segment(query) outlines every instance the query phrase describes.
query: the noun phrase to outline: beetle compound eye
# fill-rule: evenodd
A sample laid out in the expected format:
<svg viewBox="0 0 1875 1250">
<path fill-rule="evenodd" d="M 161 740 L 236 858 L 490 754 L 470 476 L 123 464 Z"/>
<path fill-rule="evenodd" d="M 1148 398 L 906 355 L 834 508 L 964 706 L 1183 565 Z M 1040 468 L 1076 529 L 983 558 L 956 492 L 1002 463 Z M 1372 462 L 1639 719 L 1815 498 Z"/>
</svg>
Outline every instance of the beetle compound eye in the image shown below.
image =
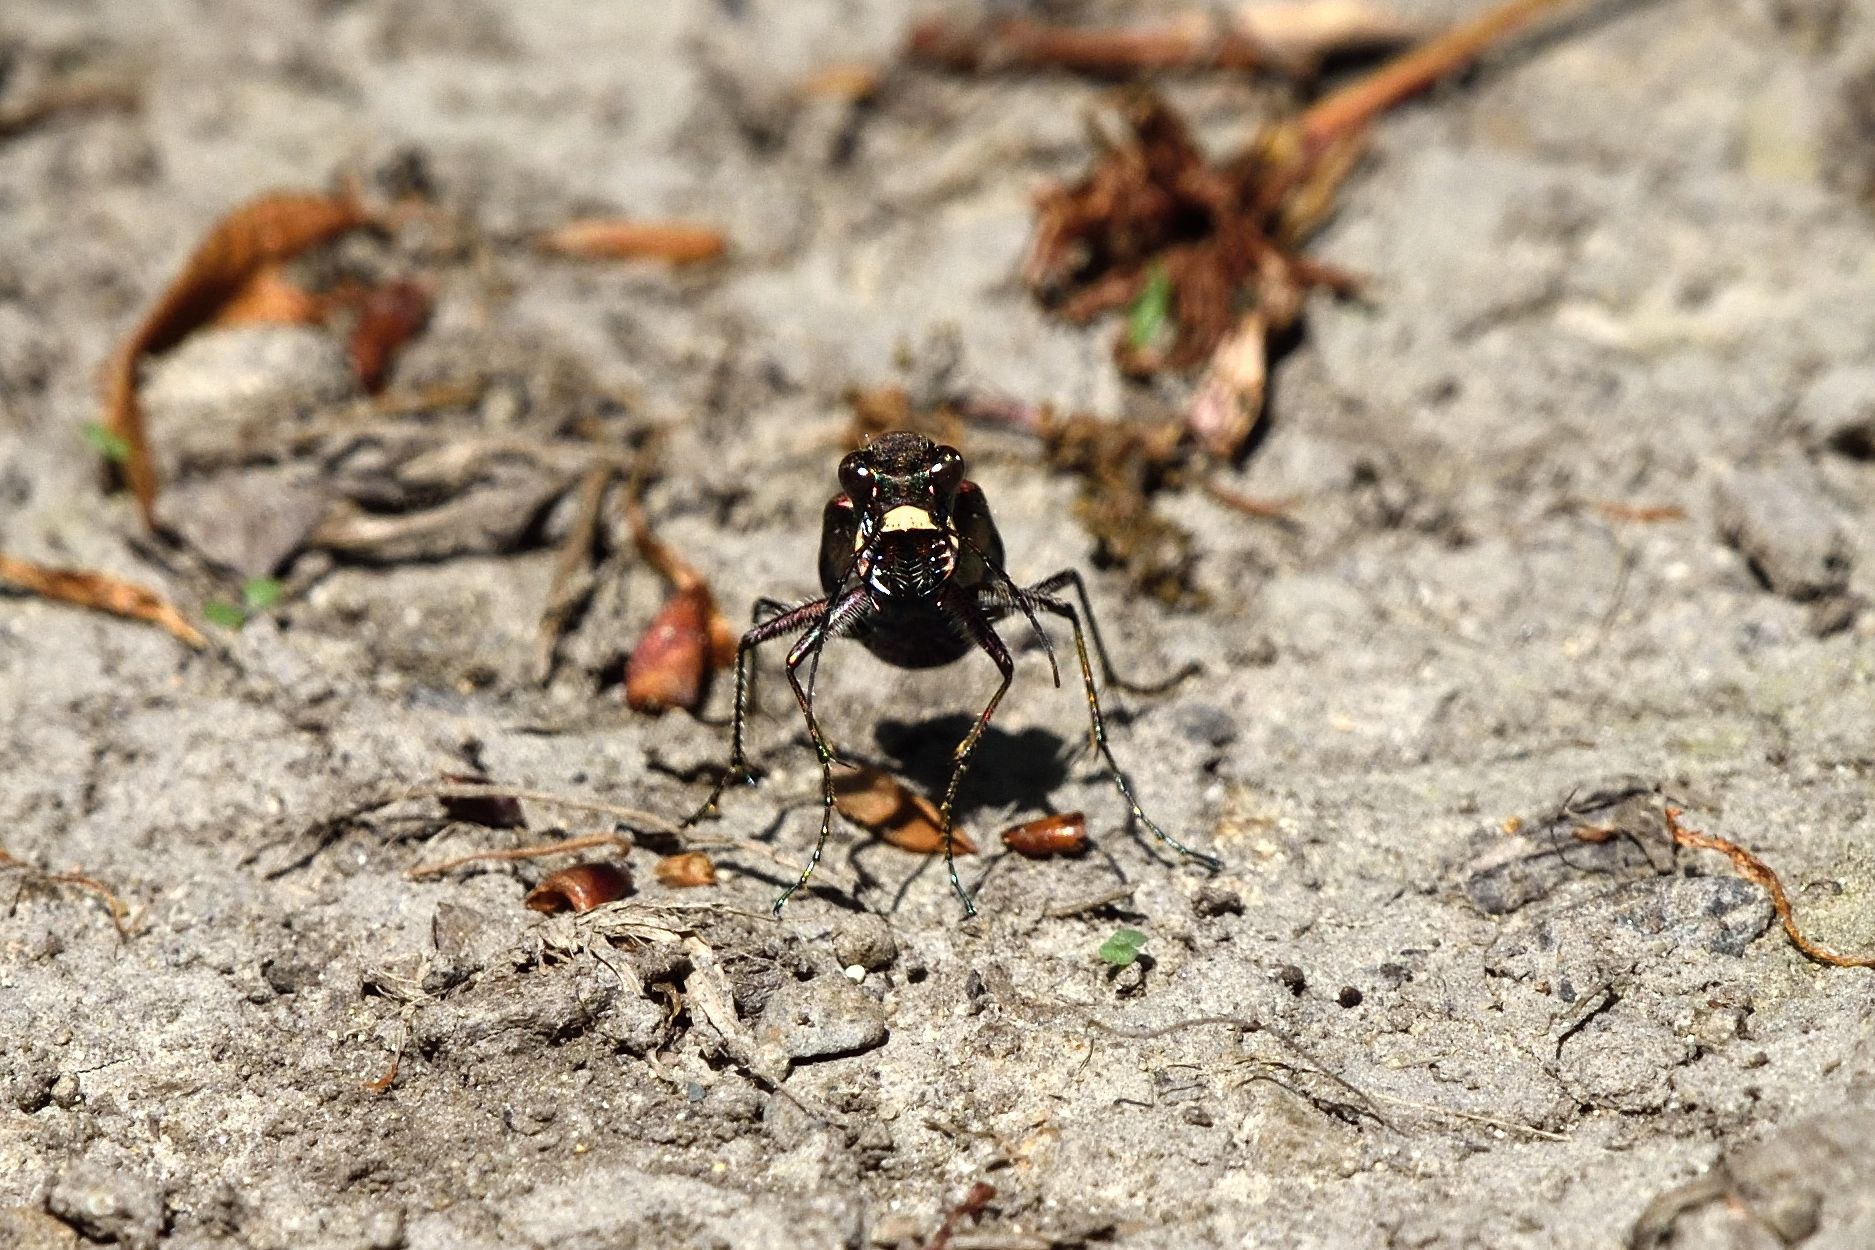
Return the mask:
<svg viewBox="0 0 1875 1250">
<path fill-rule="evenodd" d="M 964 463 L 960 454 L 953 449 L 942 448 L 932 470 L 932 476 L 940 495 L 947 498 L 955 495 L 962 484 L 964 473 Z"/>
<path fill-rule="evenodd" d="M 842 488 L 849 497 L 857 501 L 862 501 L 870 497 L 873 491 L 873 474 L 861 453 L 853 453 L 844 458 L 840 463 L 838 474 Z"/>
</svg>

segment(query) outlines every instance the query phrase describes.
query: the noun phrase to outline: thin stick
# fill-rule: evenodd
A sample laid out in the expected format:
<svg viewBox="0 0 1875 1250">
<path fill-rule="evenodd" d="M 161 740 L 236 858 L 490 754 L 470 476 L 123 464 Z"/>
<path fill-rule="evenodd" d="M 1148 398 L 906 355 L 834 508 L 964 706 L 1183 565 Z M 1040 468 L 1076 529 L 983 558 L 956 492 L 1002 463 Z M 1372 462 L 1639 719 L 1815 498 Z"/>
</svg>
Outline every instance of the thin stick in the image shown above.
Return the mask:
<svg viewBox="0 0 1875 1250">
<path fill-rule="evenodd" d="M 95 879 L 80 873 L 52 873 L 20 860 L 0 848 L 0 868 L 9 868 L 21 872 L 28 880 L 37 884 L 68 885 L 91 893 L 105 904 L 120 938 L 128 937 L 129 932 L 127 924 L 128 910 L 111 890 Z"/>
<path fill-rule="evenodd" d="M 596 834 L 566 839 L 536 846 L 477 852 L 409 870 L 405 877 L 414 880 L 443 874 L 461 867 L 480 862 L 506 862 L 526 860 L 606 846 L 625 854 L 633 848 L 631 838 L 613 834 Z"/>
<path fill-rule="evenodd" d="M 1665 811 L 1668 831 L 1676 844 L 1693 848 L 1717 851 L 1730 859 L 1740 876 L 1764 888 L 1769 892 L 1774 909 L 1788 938 L 1804 955 L 1817 962 L 1836 967 L 1875 967 L 1875 956 L 1844 956 L 1811 940 L 1797 927 L 1792 909 L 1780 880 L 1774 871 L 1753 853 L 1726 839 L 1685 828 L 1679 824 L 1680 809 L 1669 806 Z"/>
<path fill-rule="evenodd" d="M 1479 17 L 1427 41 L 1343 89 L 1319 101 L 1304 114 L 1300 123 L 1307 150 L 1316 154 L 1358 131 L 1375 117 L 1473 61 L 1490 46 L 1571 0 L 1509 0 Z"/>
</svg>

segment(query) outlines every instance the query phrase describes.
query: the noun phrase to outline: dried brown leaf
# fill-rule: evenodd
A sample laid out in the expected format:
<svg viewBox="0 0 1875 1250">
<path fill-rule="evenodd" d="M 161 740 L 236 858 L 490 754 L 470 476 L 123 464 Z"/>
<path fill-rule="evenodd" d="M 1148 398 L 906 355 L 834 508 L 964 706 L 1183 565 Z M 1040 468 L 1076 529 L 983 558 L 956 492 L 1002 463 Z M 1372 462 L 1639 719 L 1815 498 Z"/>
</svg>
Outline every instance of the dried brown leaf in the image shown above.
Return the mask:
<svg viewBox="0 0 1875 1250">
<path fill-rule="evenodd" d="M 915 26 L 906 48 L 910 59 L 959 72 L 986 72 L 1054 68 L 1107 77 L 1127 77 L 1145 70 L 1252 69 L 1269 65 L 1272 59 L 1251 38 L 1208 14 L 1193 9 L 1156 25 L 1128 27 L 1084 27 L 1013 18 L 962 26 L 937 17 Z"/>
<path fill-rule="evenodd" d="M 1029 858 L 1043 858 L 1078 855 L 1086 849 L 1088 845 L 1084 813 L 1076 811 L 1051 815 L 1017 825 L 1002 832 L 1001 839 L 1008 849 Z"/>
<path fill-rule="evenodd" d="M 129 445 L 130 455 L 122 471 L 135 496 L 146 525 L 155 528 L 154 506 L 160 483 L 147 442 L 137 391 L 137 370 L 143 356 L 168 351 L 193 331 L 214 321 L 219 312 L 247 286 L 256 273 L 343 233 L 371 223 L 371 215 L 355 197 L 280 192 L 251 201 L 217 223 L 115 355 L 106 372 L 102 425 Z"/>
<path fill-rule="evenodd" d="M 46 566 L 0 554 L 0 581 L 41 597 L 158 625 L 192 648 L 205 647 L 206 639 L 173 605 L 152 590 L 98 572 Z"/>
<path fill-rule="evenodd" d="M 941 813 L 928 799 L 908 789 L 884 771 L 869 766 L 838 771 L 834 779 L 835 805 L 842 814 L 896 847 L 923 854 L 942 852 L 944 841 Z M 953 825 L 950 836 L 954 854 L 975 854 L 977 848 L 964 831 Z"/>
<path fill-rule="evenodd" d="M 525 904 L 529 909 L 547 913 L 566 911 L 583 912 L 623 897 L 631 890 L 631 876 L 624 867 L 608 862 L 594 862 L 574 866 L 553 874 L 539 883 L 526 897 Z"/>
<path fill-rule="evenodd" d="M 659 881 L 665 885 L 674 888 L 691 888 L 716 884 L 717 879 L 714 863 L 707 854 L 699 851 L 693 851 L 662 857 L 656 864 L 654 870 Z"/>
<path fill-rule="evenodd" d="M 548 251 L 575 258 L 594 260 L 649 259 L 679 264 L 697 263 L 717 259 L 727 247 L 723 232 L 708 225 L 675 221 L 645 221 L 610 218 L 576 219 L 538 237 L 538 246 Z"/>
<path fill-rule="evenodd" d="M 639 483 L 635 482 L 625 497 L 625 513 L 636 547 L 649 564 L 671 583 L 674 591 L 634 647 L 627 663 L 625 690 L 627 704 L 636 710 L 658 715 L 672 707 L 695 712 L 707 697 L 709 678 L 715 669 L 734 663 L 737 640 L 735 632 L 721 614 L 702 575 L 651 530 L 639 500 Z"/>
</svg>

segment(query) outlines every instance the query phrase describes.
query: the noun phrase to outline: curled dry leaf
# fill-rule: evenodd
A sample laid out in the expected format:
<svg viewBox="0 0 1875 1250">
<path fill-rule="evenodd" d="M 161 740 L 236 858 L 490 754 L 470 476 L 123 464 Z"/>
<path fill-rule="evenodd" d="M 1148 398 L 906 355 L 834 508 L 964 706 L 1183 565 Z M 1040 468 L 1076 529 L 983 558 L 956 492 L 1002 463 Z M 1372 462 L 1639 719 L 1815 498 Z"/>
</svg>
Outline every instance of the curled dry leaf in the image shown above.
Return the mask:
<svg viewBox="0 0 1875 1250">
<path fill-rule="evenodd" d="M 844 816 L 902 849 L 924 854 L 940 853 L 944 846 L 942 819 L 938 809 L 926 798 L 911 791 L 884 771 L 866 766 L 837 772 L 834 779 L 835 806 Z M 953 825 L 950 836 L 954 854 L 975 854 L 977 847 L 962 830 Z"/>
<path fill-rule="evenodd" d="M 643 221 L 609 218 L 576 219 L 538 237 L 537 243 L 544 250 L 580 259 L 653 259 L 678 264 L 696 263 L 716 259 L 724 252 L 727 243 L 721 230 L 702 224 L 674 221 Z"/>
<path fill-rule="evenodd" d="M 1680 824 L 1681 810 L 1668 806 L 1665 812 L 1668 833 L 1676 844 L 1693 848 L 1717 851 L 1731 860 L 1739 875 L 1767 890 L 1781 925 L 1792 944 L 1807 957 L 1817 962 L 1836 967 L 1875 967 L 1875 956 L 1849 956 L 1838 953 L 1810 939 L 1797 925 L 1793 911 L 1779 877 L 1766 863 L 1751 852 L 1729 840 L 1686 828 Z"/>
<path fill-rule="evenodd" d="M 1028 858 L 1043 858 L 1078 855 L 1088 846 L 1084 813 L 1076 811 L 1056 814 L 1019 824 L 1002 832 L 1001 839 L 1007 848 Z"/>
<path fill-rule="evenodd" d="M 138 366 L 144 356 L 169 350 L 195 330 L 214 321 L 226 305 L 237 297 L 258 273 L 333 237 L 371 223 L 369 211 L 354 197 L 281 192 L 256 199 L 229 214 L 214 227 L 113 358 L 106 375 L 102 425 L 130 449 L 122 470 L 148 526 L 155 527 L 154 506 L 160 483 L 146 439 L 137 389 Z"/>
<path fill-rule="evenodd" d="M 50 567 L 0 554 L 0 581 L 41 597 L 158 625 L 192 648 L 201 648 L 207 644 L 202 634 L 182 616 L 179 610 L 152 590 L 98 572 Z"/>
<path fill-rule="evenodd" d="M 638 498 L 637 484 L 626 495 L 625 510 L 636 546 L 649 564 L 673 584 L 673 593 L 638 641 L 626 663 L 625 699 L 632 709 L 657 715 L 673 707 L 695 712 L 707 697 L 709 677 L 715 669 L 734 664 L 737 642 L 733 629 L 716 607 L 712 594 L 700 574 L 651 531 Z"/>
<path fill-rule="evenodd" d="M 688 888 L 716 884 L 716 871 L 713 862 L 704 852 L 693 851 L 663 857 L 657 861 L 654 871 L 659 881 L 665 885 L 674 888 Z"/>
<path fill-rule="evenodd" d="M 412 280 L 398 280 L 370 289 L 359 298 L 357 320 L 349 337 L 348 352 L 361 388 L 370 395 L 382 391 L 390 367 L 399 351 L 427 325 L 432 310 L 433 298 L 428 286 Z"/>
<path fill-rule="evenodd" d="M 568 911 L 579 913 L 619 899 L 630 892 L 632 884 L 629 872 L 622 866 L 603 861 L 577 865 L 552 874 L 532 889 L 526 897 L 525 905 L 530 909 L 545 913 Z"/>
</svg>

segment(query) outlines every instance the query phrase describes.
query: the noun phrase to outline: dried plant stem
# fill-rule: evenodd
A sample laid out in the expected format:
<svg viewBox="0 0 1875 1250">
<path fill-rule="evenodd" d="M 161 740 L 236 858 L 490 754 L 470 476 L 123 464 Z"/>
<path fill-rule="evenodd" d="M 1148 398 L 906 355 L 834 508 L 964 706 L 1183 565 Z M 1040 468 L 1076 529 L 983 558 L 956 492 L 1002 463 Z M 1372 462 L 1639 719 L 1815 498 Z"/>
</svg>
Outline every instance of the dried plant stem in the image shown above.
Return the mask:
<svg viewBox="0 0 1875 1250">
<path fill-rule="evenodd" d="M 0 554 L 0 581 L 47 599 L 75 605 L 157 625 L 190 647 L 201 649 L 207 641 L 182 615 L 174 605 L 147 588 L 93 571 L 56 568 Z"/>
<path fill-rule="evenodd" d="M 1774 871 L 1753 853 L 1726 839 L 1685 828 L 1679 823 L 1681 810 L 1668 806 L 1665 813 L 1668 832 L 1676 844 L 1692 848 L 1716 851 L 1730 859 L 1740 876 L 1768 890 L 1776 913 L 1788 938 L 1796 948 L 1813 961 L 1836 967 L 1875 967 L 1875 957 L 1842 955 L 1813 941 L 1800 930 L 1795 921 L 1793 911 L 1780 880 Z"/>
<path fill-rule="evenodd" d="M 0 869 L 10 869 L 22 873 L 30 881 L 37 884 L 70 886 L 92 894 L 104 903 L 120 938 L 128 936 L 128 909 L 110 889 L 95 879 L 81 873 L 51 873 L 24 862 L 0 848 Z"/>
<path fill-rule="evenodd" d="M 1303 115 L 1300 124 L 1307 151 L 1317 154 L 1354 135 L 1378 115 L 1470 63 L 1492 45 L 1539 18 L 1574 0 L 1507 0 L 1479 17 L 1422 43 L 1345 88 L 1319 101 Z"/>
<path fill-rule="evenodd" d="M 444 874 L 458 868 L 481 862 L 513 862 L 602 847 L 612 848 L 622 854 L 631 851 L 633 843 L 629 837 L 613 834 L 596 834 L 570 838 L 536 846 L 477 852 L 409 870 L 405 877 L 413 880 Z"/>
</svg>

